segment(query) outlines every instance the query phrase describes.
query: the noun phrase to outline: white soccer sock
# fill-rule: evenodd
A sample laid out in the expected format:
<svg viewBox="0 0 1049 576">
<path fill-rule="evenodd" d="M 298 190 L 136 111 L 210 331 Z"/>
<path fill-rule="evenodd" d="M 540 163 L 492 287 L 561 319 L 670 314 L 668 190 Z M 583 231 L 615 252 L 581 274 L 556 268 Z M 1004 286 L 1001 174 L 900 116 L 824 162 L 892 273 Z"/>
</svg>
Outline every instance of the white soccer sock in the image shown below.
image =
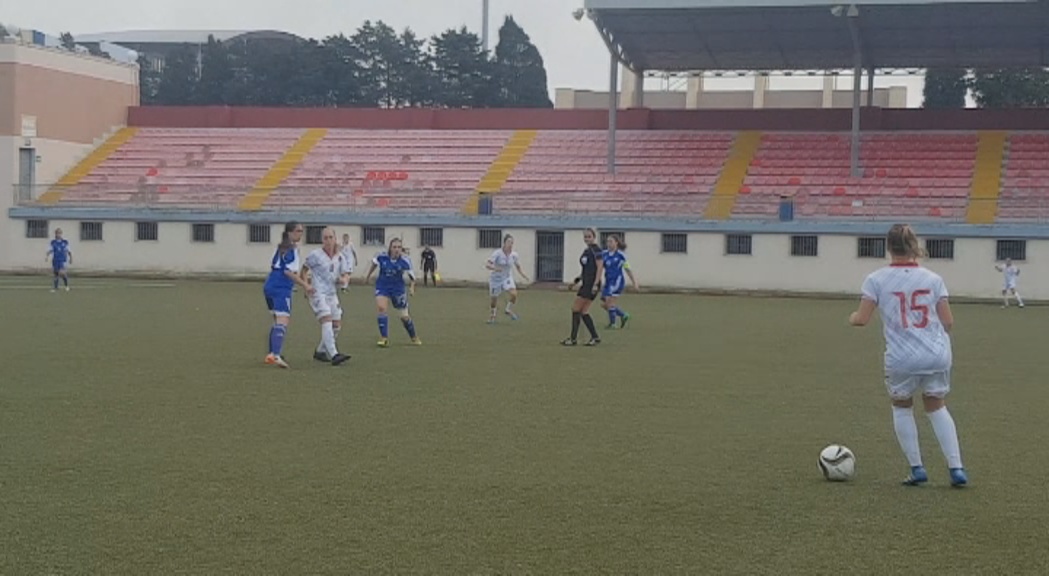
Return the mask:
<svg viewBox="0 0 1049 576">
<path fill-rule="evenodd" d="M 895 432 L 900 446 L 910 466 L 922 466 L 922 460 L 920 452 L 917 427 L 912 407 L 904 408 L 893 406 L 893 417 Z"/>
<path fill-rule="evenodd" d="M 322 344 L 330 357 L 334 358 L 338 353 L 335 343 L 334 332 L 333 326 L 331 322 L 326 322 L 321 325 Z"/>
<path fill-rule="evenodd" d="M 505 310 L 508 312 L 510 312 L 512 308 L 513 303 L 509 301 L 506 304 Z"/>
<path fill-rule="evenodd" d="M 495 317 L 497 314 L 497 309 L 496 307 L 492 307 L 490 311 L 492 317 Z"/>
<path fill-rule="evenodd" d="M 1023 300 L 1019 292 L 1017 290 L 1014 294 L 1019 306 L 1024 306 Z"/>
<path fill-rule="evenodd" d="M 946 407 L 927 414 L 934 431 L 948 464 L 949 468 L 962 468 L 962 462 L 959 443 L 955 424 L 953 419 Z"/>
<path fill-rule="evenodd" d="M 1009 306 L 1009 296 L 1007 292 L 1005 295 L 1003 295 L 1004 306 L 1007 307 Z"/>
</svg>

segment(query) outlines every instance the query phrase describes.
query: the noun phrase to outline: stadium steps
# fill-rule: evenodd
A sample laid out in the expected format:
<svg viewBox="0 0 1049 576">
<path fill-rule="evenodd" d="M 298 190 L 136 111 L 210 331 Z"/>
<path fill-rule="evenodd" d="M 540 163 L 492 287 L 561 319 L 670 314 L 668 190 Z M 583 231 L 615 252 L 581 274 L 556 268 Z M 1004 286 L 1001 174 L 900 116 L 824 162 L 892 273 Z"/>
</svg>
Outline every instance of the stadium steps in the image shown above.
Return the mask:
<svg viewBox="0 0 1049 576">
<path fill-rule="evenodd" d="M 37 200 L 42 204 L 52 205 L 61 201 L 67 189 L 77 184 L 110 156 L 114 152 L 136 135 L 138 128 L 124 127 L 117 131 L 97 148 L 85 157 L 67 173 L 51 188 Z"/>
<path fill-rule="evenodd" d="M 1000 193 L 1007 132 L 1003 131 L 980 131 L 974 170 L 970 191 L 966 219 L 968 224 L 992 224 L 996 220 L 998 200 Z"/>
<path fill-rule="evenodd" d="M 308 129 L 258 181 L 252 190 L 241 199 L 238 206 L 240 210 L 249 211 L 255 211 L 260 210 L 271 195 L 303 161 L 310 152 L 327 134 L 327 129 Z"/>
<path fill-rule="evenodd" d="M 511 136 L 498 156 L 494 159 L 487 172 L 481 179 L 476 188 L 475 193 L 467 202 L 463 212 L 469 215 L 478 215 L 479 201 L 482 194 L 492 194 L 500 192 L 539 134 L 537 130 L 518 130 Z"/>
<path fill-rule="evenodd" d="M 737 197 L 747 175 L 749 167 L 761 144 L 762 133 L 758 131 L 745 131 L 738 134 L 728 157 L 714 186 L 712 194 L 707 204 L 704 215 L 705 219 L 721 220 L 728 219 L 731 215 Z"/>
</svg>

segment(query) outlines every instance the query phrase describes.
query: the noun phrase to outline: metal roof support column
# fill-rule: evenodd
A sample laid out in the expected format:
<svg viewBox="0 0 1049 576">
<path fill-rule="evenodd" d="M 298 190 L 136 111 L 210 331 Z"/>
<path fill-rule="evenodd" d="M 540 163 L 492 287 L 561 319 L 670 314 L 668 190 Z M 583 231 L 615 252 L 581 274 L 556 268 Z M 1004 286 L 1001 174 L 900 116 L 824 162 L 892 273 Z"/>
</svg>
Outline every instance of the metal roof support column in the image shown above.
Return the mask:
<svg viewBox="0 0 1049 576">
<path fill-rule="evenodd" d="M 608 135 L 607 170 L 609 174 L 615 174 L 616 166 L 616 138 L 618 103 L 618 83 L 619 61 L 614 51 L 610 51 L 609 92 L 609 108 Z"/>
<path fill-rule="evenodd" d="M 867 84 L 867 99 L 866 103 L 867 107 L 872 107 L 875 105 L 874 100 L 875 90 L 874 86 L 875 74 L 875 69 L 872 65 L 868 67 Z"/>
<path fill-rule="evenodd" d="M 850 172 L 853 178 L 860 178 L 860 112 L 863 71 L 863 64 L 862 41 L 856 21 L 859 15 L 858 9 L 853 5 L 850 6 L 846 15 L 846 20 L 853 43 L 853 91 L 851 137 L 850 154 Z"/>
</svg>

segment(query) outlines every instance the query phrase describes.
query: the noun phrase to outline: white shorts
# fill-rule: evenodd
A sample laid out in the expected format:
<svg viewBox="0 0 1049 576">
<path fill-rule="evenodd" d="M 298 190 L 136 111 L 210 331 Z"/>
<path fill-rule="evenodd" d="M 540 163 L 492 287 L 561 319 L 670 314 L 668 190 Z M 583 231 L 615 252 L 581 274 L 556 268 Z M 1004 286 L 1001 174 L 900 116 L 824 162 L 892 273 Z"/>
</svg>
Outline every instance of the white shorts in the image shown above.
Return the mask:
<svg viewBox="0 0 1049 576">
<path fill-rule="evenodd" d="M 1016 289 L 1016 282 L 1012 282 L 1010 283 L 1006 283 L 1003 290 L 1006 291 L 1012 291 Z"/>
<path fill-rule="evenodd" d="M 516 285 L 513 278 L 508 278 L 501 281 L 490 281 L 490 296 L 495 297 L 500 295 L 501 293 L 516 290 Z"/>
<path fill-rule="evenodd" d="M 923 396 L 943 398 L 950 392 L 950 371 L 928 374 L 886 374 L 885 379 L 886 387 L 890 396 L 894 400 L 903 400 L 912 398 L 917 391 L 921 390 Z"/>
<path fill-rule="evenodd" d="M 309 300 L 312 309 L 318 319 L 323 317 L 330 316 L 333 321 L 340 321 L 342 316 L 342 309 L 337 295 L 329 295 L 315 294 Z"/>
</svg>

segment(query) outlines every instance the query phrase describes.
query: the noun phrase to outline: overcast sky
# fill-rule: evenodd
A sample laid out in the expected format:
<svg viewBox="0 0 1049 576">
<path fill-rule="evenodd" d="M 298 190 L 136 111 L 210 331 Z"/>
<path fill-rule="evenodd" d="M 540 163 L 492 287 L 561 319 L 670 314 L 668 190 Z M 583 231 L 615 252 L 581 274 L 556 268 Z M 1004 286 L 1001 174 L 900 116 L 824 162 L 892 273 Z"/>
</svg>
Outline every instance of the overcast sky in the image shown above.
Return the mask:
<svg viewBox="0 0 1049 576">
<path fill-rule="evenodd" d="M 365 20 L 382 20 L 399 30 L 408 27 L 427 37 L 451 27 L 465 25 L 479 33 L 481 24 L 481 0 L 103 0 L 99 3 L 80 0 L 6 1 L 0 17 L 5 22 L 55 35 L 68 30 L 75 34 L 150 29 L 274 29 L 317 38 L 340 32 L 351 33 Z M 538 47 L 545 60 L 551 90 L 560 87 L 606 89 L 608 75 L 608 54 L 594 27 L 585 21 L 577 23 L 571 16 L 572 10 L 582 5 L 582 0 L 490 0 L 492 45 L 505 14 L 512 14 Z M 878 80 L 877 85 L 907 85 L 909 106 L 920 105 L 921 80 L 893 76 Z M 772 89 L 801 88 L 819 89 L 819 80 L 773 78 Z M 708 88 L 740 89 L 750 87 L 752 80 L 722 80 L 708 82 Z M 650 89 L 660 87 L 660 81 L 650 79 L 646 86 Z M 842 88 L 849 82 L 843 78 Z"/>
</svg>

